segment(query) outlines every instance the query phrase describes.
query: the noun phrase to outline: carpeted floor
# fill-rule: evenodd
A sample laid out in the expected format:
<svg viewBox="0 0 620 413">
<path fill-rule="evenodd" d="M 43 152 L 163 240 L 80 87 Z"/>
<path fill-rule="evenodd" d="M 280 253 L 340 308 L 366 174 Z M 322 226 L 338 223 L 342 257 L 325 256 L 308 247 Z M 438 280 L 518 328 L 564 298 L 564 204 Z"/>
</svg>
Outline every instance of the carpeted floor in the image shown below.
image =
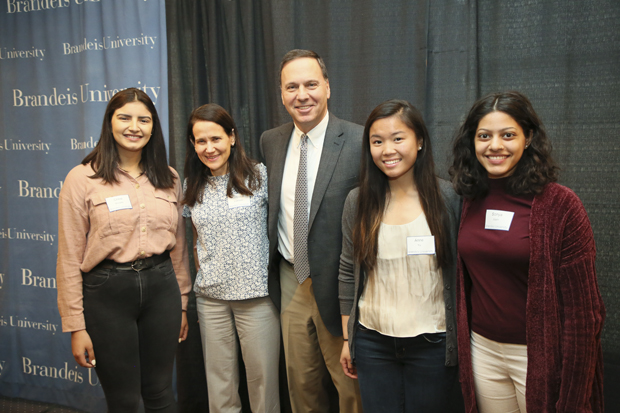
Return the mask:
<svg viewBox="0 0 620 413">
<path fill-rule="evenodd" d="M 0 413 L 74 413 L 87 413 L 81 411 L 66 407 L 38 402 L 20 399 L 8 398 L 0 397 Z"/>
</svg>

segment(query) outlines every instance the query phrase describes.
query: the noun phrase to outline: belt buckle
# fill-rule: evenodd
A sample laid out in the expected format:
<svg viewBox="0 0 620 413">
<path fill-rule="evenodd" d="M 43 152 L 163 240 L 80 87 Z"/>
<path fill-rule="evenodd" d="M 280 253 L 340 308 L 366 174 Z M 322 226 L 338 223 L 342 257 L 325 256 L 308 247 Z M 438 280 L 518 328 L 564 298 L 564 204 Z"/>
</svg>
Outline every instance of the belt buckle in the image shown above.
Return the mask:
<svg viewBox="0 0 620 413">
<path fill-rule="evenodd" d="M 131 265 L 132 270 L 137 271 L 139 271 L 144 268 L 145 263 L 145 259 L 139 259 L 132 262 Z"/>
</svg>

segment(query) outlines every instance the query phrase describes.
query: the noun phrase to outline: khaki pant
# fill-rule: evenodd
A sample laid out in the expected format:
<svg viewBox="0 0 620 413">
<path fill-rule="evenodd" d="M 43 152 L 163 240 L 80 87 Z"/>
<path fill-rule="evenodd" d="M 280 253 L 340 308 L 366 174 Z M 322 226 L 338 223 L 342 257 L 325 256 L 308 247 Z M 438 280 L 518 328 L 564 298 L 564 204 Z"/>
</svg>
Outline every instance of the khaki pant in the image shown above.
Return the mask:
<svg viewBox="0 0 620 413">
<path fill-rule="evenodd" d="M 280 334 L 277 310 L 270 297 L 233 301 L 218 300 L 199 296 L 196 300 L 204 355 L 210 411 L 224 413 L 241 412 L 241 400 L 238 392 L 239 384 L 238 336 L 246 371 L 248 392 L 252 413 L 280 413 L 279 388 L 279 376 Z"/>
<path fill-rule="evenodd" d="M 471 353 L 476 397 L 479 413 L 494 412 L 526 412 L 525 394 L 526 390 L 527 356 L 527 345 L 500 343 L 486 338 L 471 331 Z"/>
<path fill-rule="evenodd" d="M 339 361 L 343 345 L 343 336 L 333 336 L 326 328 L 320 316 L 314 295 L 311 278 L 306 279 L 300 286 L 292 267 L 286 260 L 282 260 L 280 266 L 281 298 L 282 302 L 280 315 L 291 404 L 294 413 L 328 412 L 354 413 L 362 411 L 358 382 L 345 376 Z M 338 405 L 330 401 L 329 389 L 333 382 L 338 392 Z"/>
</svg>

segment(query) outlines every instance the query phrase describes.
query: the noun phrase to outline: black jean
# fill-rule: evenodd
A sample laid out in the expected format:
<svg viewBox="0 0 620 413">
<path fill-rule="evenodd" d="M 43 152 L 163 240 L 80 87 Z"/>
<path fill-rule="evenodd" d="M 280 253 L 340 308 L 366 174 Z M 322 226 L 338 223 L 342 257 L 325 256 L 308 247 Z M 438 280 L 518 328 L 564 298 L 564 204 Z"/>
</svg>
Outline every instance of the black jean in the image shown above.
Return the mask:
<svg viewBox="0 0 620 413">
<path fill-rule="evenodd" d="M 176 412 L 176 404 L 172 387 L 172 372 L 181 324 L 181 297 L 174 270 L 169 259 L 153 267 L 142 271 L 103 269 L 95 269 L 83 275 L 84 313 L 87 331 L 91 338 L 95 355 L 97 375 L 104 391 L 109 411 L 114 413 L 137 412 L 142 397 L 146 412 Z"/>
<path fill-rule="evenodd" d="M 449 410 L 450 396 L 455 385 L 458 385 L 458 370 L 456 366 L 445 367 L 445 333 L 422 334 L 416 337 L 404 338 L 389 337 L 360 325 L 355 338 L 356 364 L 363 408 L 365 412 L 382 413 L 445 412 Z"/>
</svg>

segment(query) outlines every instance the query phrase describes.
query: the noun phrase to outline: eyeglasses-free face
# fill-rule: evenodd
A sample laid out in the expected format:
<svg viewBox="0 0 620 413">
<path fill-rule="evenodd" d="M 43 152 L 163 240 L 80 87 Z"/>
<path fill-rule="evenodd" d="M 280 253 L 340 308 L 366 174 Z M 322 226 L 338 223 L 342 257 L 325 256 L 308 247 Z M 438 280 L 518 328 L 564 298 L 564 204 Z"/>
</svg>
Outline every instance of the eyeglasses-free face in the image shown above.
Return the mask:
<svg viewBox="0 0 620 413">
<path fill-rule="evenodd" d="M 413 175 L 407 176 L 412 170 L 416 161 L 418 152 L 421 148 L 423 142 L 419 141 L 414 131 L 407 126 L 397 115 L 379 119 L 372 124 L 369 131 L 369 137 L 370 153 L 375 164 L 388 178 L 392 182 L 402 178 L 411 179 Z"/>
<path fill-rule="evenodd" d="M 231 150 L 235 143 L 234 131 L 230 136 L 226 133 L 222 126 L 214 122 L 208 121 L 198 121 L 193 125 L 194 147 L 199 158 L 210 170 L 213 176 L 225 175 L 228 171 L 228 160 L 230 156 Z"/>
<path fill-rule="evenodd" d="M 281 74 L 281 94 L 282 102 L 295 124 L 302 132 L 307 133 L 319 124 L 325 116 L 327 112 L 327 103 L 330 96 L 330 89 L 328 80 L 324 79 L 321 69 L 315 58 L 298 58 L 287 63 L 283 68 Z"/>
<path fill-rule="evenodd" d="M 513 174 L 525 150 L 529 144 L 531 139 L 526 137 L 520 125 L 509 115 L 503 112 L 497 111 L 488 114 L 481 119 L 478 126 L 474 140 L 475 151 L 477 159 L 487 172 L 489 178 L 494 179 L 503 178 Z"/>
<path fill-rule="evenodd" d="M 152 133 L 153 123 L 152 115 L 146 106 L 142 102 L 134 101 L 126 104 L 114 112 L 111 121 L 111 128 L 118 150 L 121 155 L 123 151 L 132 152 L 141 151 L 149 141 Z"/>
</svg>

